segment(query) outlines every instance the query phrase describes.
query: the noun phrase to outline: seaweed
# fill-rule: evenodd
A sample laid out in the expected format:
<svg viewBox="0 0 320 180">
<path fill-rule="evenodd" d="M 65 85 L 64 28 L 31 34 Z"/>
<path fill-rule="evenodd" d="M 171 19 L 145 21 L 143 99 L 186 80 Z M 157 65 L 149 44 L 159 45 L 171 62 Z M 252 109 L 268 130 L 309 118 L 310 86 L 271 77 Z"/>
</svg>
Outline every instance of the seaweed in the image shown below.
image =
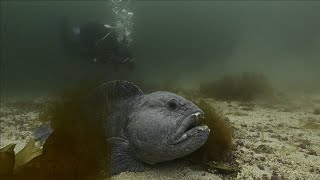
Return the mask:
<svg viewBox="0 0 320 180">
<path fill-rule="evenodd" d="M 32 160 L 18 168 L 10 177 L 13 179 L 22 179 L 26 180 L 31 179 L 36 180 L 49 179 L 60 179 L 64 180 L 81 179 L 103 179 L 110 176 L 110 147 L 105 140 L 106 139 L 104 129 L 99 123 L 98 116 L 87 110 L 89 107 L 93 109 L 100 107 L 92 101 L 87 105 L 87 100 L 89 89 L 85 88 L 80 89 L 72 90 L 66 90 L 59 100 L 55 101 L 52 105 L 43 115 L 46 117 L 50 117 L 51 124 L 55 130 L 49 137 L 44 144 L 42 154 L 32 159 Z"/>
<path fill-rule="evenodd" d="M 263 74 L 256 73 L 250 72 L 245 72 L 239 75 L 227 75 L 217 80 L 210 83 L 202 83 L 200 86 L 200 92 L 202 96 L 207 97 L 214 98 L 220 100 L 224 100 L 228 101 L 232 100 L 241 101 L 251 101 L 261 97 L 274 98 L 274 90 L 269 81 Z"/>
<path fill-rule="evenodd" d="M 31 139 L 27 144 L 20 152 L 15 155 L 15 160 L 14 169 L 17 169 L 21 167 L 30 161 L 34 158 L 41 155 L 43 150 L 35 146 L 35 140 L 33 139 Z"/>
<path fill-rule="evenodd" d="M 200 100 L 197 104 L 205 113 L 205 118 L 203 122 L 205 124 L 209 127 L 211 131 L 207 141 L 204 145 L 194 152 L 187 157 L 188 160 L 201 166 L 205 170 L 212 173 L 219 174 L 226 176 L 235 176 L 240 170 L 240 168 L 235 160 L 235 156 L 232 154 L 233 146 L 232 140 L 233 132 L 231 127 L 228 122 L 227 118 L 224 117 L 220 114 L 209 104 L 203 100 Z"/>
<path fill-rule="evenodd" d="M 0 149 L 0 177 L 6 176 L 11 174 L 12 172 L 13 174 L 13 170 L 15 162 L 15 158 L 14 149 L 16 144 L 10 144 L 4 147 L 5 148 Z"/>
<path fill-rule="evenodd" d="M 209 104 L 203 100 L 201 100 L 196 104 L 205 112 L 205 118 L 203 123 L 207 125 L 211 131 L 209 136 L 207 142 L 195 152 L 191 154 L 191 159 L 196 161 L 207 162 L 212 161 L 219 162 L 223 162 L 227 160 L 228 156 L 232 149 L 232 136 L 233 134 L 232 129 L 227 120 L 227 119 L 215 111 L 215 109 Z"/>
</svg>

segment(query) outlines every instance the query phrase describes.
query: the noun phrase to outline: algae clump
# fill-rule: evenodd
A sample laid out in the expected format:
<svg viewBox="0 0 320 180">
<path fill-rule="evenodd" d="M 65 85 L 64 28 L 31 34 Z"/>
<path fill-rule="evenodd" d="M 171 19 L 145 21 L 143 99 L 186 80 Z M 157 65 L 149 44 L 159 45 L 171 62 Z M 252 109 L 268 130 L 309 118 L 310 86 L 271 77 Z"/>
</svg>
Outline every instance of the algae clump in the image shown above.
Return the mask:
<svg viewBox="0 0 320 180">
<path fill-rule="evenodd" d="M 46 117 L 50 117 L 51 124 L 54 129 L 54 131 L 45 142 L 43 146 L 43 151 L 42 155 L 38 156 L 14 172 L 12 176 L 13 179 L 25 179 L 40 180 L 47 179 L 51 180 L 55 179 L 70 180 L 75 179 L 79 180 L 86 179 L 104 179 L 110 176 L 110 148 L 106 141 L 105 131 L 100 122 L 98 111 L 102 108 L 100 103 L 90 99 L 90 89 L 81 88 L 73 90 L 66 90 L 59 99 L 52 103 L 51 107 L 43 115 Z"/>
<path fill-rule="evenodd" d="M 10 175 L 13 171 L 13 170 L 15 162 L 15 156 L 14 149 L 16 145 L 17 144 L 10 144 L 4 147 L 5 148 L 0 149 L 0 178 L 1 176 Z"/>
<path fill-rule="evenodd" d="M 206 171 L 217 174 L 227 174 L 235 177 L 237 173 L 240 172 L 240 168 L 235 160 L 235 156 L 232 154 L 233 146 L 233 131 L 227 119 L 220 114 L 208 103 L 202 99 L 196 104 L 205 112 L 205 118 L 203 122 L 205 124 L 209 127 L 211 131 L 207 141 L 204 145 L 187 157 L 190 161 L 197 164 L 202 166 Z"/>
<path fill-rule="evenodd" d="M 204 162 L 214 161 L 219 162 L 226 160 L 227 156 L 232 150 L 232 128 L 224 117 L 215 111 L 215 109 L 208 103 L 201 99 L 197 104 L 205 113 L 205 118 L 203 123 L 207 125 L 211 131 L 207 141 L 203 146 L 192 154 L 190 156 L 194 159 L 200 160 Z"/>
<path fill-rule="evenodd" d="M 200 85 L 200 92 L 204 97 L 208 97 L 213 98 L 220 100 L 224 100 L 231 101 L 229 100 L 244 101 L 250 101 L 254 100 L 258 98 L 274 98 L 274 90 L 269 81 L 263 74 L 251 72 L 245 72 L 239 75 L 227 75 L 215 81 L 208 83 L 204 83 Z"/>
</svg>

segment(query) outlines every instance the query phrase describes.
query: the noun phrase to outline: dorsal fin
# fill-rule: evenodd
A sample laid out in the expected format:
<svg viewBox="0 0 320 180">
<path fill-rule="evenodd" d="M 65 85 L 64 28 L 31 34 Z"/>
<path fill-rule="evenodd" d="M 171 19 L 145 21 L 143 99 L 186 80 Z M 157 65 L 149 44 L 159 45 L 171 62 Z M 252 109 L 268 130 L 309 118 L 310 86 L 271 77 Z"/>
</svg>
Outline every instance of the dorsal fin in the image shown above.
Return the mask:
<svg viewBox="0 0 320 180">
<path fill-rule="evenodd" d="M 127 99 L 143 95 L 143 93 L 141 89 L 132 83 L 127 81 L 121 80 L 117 80 L 105 83 L 104 83 L 97 88 L 95 92 L 97 97 L 101 98 L 105 98 L 106 102 L 116 102 Z"/>
</svg>

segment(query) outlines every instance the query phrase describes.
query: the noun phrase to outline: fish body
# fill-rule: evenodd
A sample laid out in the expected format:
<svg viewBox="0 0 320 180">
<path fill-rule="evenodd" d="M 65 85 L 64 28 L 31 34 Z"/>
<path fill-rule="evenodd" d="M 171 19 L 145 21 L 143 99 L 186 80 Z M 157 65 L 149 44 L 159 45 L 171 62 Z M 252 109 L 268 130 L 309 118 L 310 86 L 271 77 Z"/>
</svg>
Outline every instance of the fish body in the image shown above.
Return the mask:
<svg viewBox="0 0 320 180">
<path fill-rule="evenodd" d="M 143 171 L 145 164 L 154 164 L 179 158 L 188 155 L 197 149 L 205 143 L 208 137 L 210 131 L 207 126 L 200 126 L 200 121 L 204 116 L 203 111 L 190 101 L 173 93 L 163 91 L 159 91 L 148 94 L 144 94 L 138 86 L 126 81 L 113 81 L 104 84 L 99 87 L 96 94 L 100 94 L 101 99 L 111 102 L 113 109 L 112 113 L 105 118 L 104 125 L 108 139 L 106 140 L 112 144 L 112 168 L 113 173 L 119 173 L 125 171 Z"/>
<path fill-rule="evenodd" d="M 104 129 L 107 141 L 111 146 L 112 150 L 111 155 L 111 168 L 113 174 L 120 173 L 126 171 L 136 172 L 144 170 L 145 165 L 150 165 L 183 157 L 191 153 L 196 150 L 206 142 L 210 132 L 208 126 L 200 126 L 201 119 L 204 118 L 204 112 L 198 107 L 190 101 L 173 93 L 163 91 L 159 91 L 148 94 L 144 94 L 141 89 L 132 83 L 125 81 L 112 81 L 103 84 L 94 90 L 92 94 L 88 96 L 87 107 L 92 109 L 97 112 L 96 114 Z M 43 128 L 40 132 L 45 135 L 48 131 Z M 92 104 L 100 104 L 99 106 Z"/>
</svg>

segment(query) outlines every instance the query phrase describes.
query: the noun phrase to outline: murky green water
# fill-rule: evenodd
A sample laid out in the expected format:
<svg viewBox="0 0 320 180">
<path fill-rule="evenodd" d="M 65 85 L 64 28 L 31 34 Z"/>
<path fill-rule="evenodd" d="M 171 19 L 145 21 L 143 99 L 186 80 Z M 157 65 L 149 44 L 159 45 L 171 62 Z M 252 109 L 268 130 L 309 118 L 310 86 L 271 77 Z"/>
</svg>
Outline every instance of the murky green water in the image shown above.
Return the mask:
<svg viewBox="0 0 320 180">
<path fill-rule="evenodd" d="M 238 2 L 204 1 L 199 2 L 193 1 L 184 2 L 180 1 L 171 2 L 165 1 L 150 2 L 146 1 L 134 1 L 124 7 L 132 14 L 130 32 L 130 37 L 134 45 L 135 71 L 129 71 L 126 67 L 120 66 L 116 72 L 112 65 L 104 64 L 94 64 L 80 54 L 70 54 L 63 44 L 65 40 L 61 37 L 61 17 L 67 17 L 70 26 L 82 25 L 92 21 L 115 26 L 119 17 L 112 9 L 117 5 L 118 10 L 122 8 L 119 4 L 111 4 L 106 1 L 60 1 L 56 2 L 34 1 L 3 1 L 1 5 L 1 84 L 2 92 L 6 94 L 43 92 L 56 90 L 68 84 L 85 80 L 89 81 L 93 79 L 101 81 L 113 79 L 141 80 L 159 82 L 173 80 L 181 86 L 192 87 L 198 87 L 200 81 L 209 81 L 225 74 L 247 71 L 261 72 L 273 81 L 281 85 L 301 83 L 308 87 L 319 81 L 320 26 L 318 22 L 320 15 L 320 3 L 313 1 L 308 2 L 270 1 L 242 1 Z M 120 17 L 123 27 L 125 22 L 125 17 Z"/>
</svg>

